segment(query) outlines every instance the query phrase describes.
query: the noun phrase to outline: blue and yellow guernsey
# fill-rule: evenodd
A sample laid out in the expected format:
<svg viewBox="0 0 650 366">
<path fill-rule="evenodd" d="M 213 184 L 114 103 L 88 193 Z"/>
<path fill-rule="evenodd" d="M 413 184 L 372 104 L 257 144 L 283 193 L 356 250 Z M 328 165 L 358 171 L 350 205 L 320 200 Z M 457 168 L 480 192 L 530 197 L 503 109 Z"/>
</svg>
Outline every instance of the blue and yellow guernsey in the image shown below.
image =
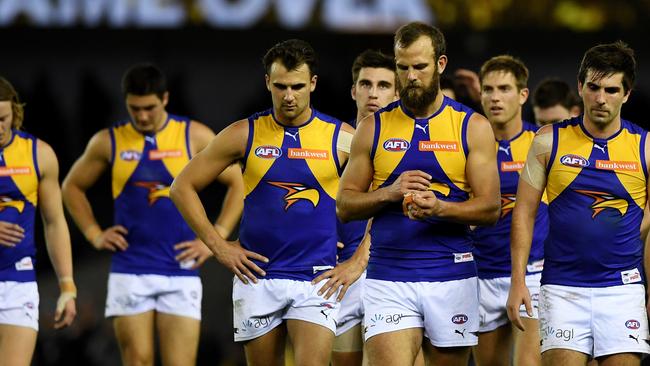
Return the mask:
<svg viewBox="0 0 650 366">
<path fill-rule="evenodd" d="M 244 159 L 245 164 L 243 174 L 245 189 L 244 211 L 240 228 L 240 241 L 243 247 L 263 255 L 269 259 L 268 263 L 255 262 L 268 273 L 264 278 L 277 278 L 310 281 L 321 270 L 332 268 L 336 262 L 337 223 L 335 211 L 335 199 L 339 183 L 340 167 L 337 155 L 336 144 L 341 126 L 341 122 L 312 109 L 313 113 L 308 122 L 298 127 L 285 126 L 276 121 L 271 109 L 249 117 L 249 136 Z"/>
<path fill-rule="evenodd" d="M 496 142 L 498 168 L 500 179 L 501 201 L 501 217 L 494 226 L 479 226 L 473 231 L 474 245 L 474 252 L 479 278 L 484 279 L 507 277 L 511 275 L 510 234 L 512 216 L 520 173 L 524 166 L 527 155 L 538 127 L 523 120 L 522 131 L 510 140 L 502 140 Z M 543 245 L 548 233 L 548 206 L 545 194 L 539 207 L 535 221 L 532 244 L 527 269 L 528 274 L 539 272 L 543 269 Z"/>
<path fill-rule="evenodd" d="M 577 117 L 553 125 L 553 144 L 548 166 L 547 192 L 549 204 L 550 232 L 545 247 L 545 261 L 541 284 L 551 284 L 588 287 L 602 287 L 635 283 L 643 283 L 642 244 L 640 237 L 640 226 L 646 201 L 647 171 L 644 150 L 647 132 L 629 121 L 621 120 L 621 129 L 608 139 L 593 138 L 584 127 L 582 117 Z"/>
<path fill-rule="evenodd" d="M 130 247 L 125 251 L 119 251 L 113 254 L 111 272 L 135 274 L 154 274 L 171 276 L 198 275 L 197 271 L 188 269 L 192 263 L 180 263 L 174 259 L 181 252 L 174 249 L 174 245 L 184 241 L 192 240 L 196 237 L 169 198 L 169 191 L 171 183 L 189 161 L 191 154 L 189 140 L 190 119 L 170 114 L 162 129 L 154 133 L 144 134 L 136 130 L 130 121 L 119 123 L 109 129 L 112 147 L 112 191 L 114 202 L 114 223 L 126 227 L 128 231 L 126 239 Z"/>
<path fill-rule="evenodd" d="M 0 246 L 0 281 L 13 281 L 22 282 L 35 281 L 34 263 L 36 250 L 35 246 L 34 233 L 35 212 L 38 199 L 38 188 L 40 177 L 37 159 L 37 138 L 23 131 L 13 130 L 10 142 L 0 149 L 0 221 L 10 222 L 21 226 L 24 230 L 24 239 L 13 247 Z"/>
<path fill-rule="evenodd" d="M 445 97 L 439 110 L 431 116 L 423 119 L 415 118 L 397 101 L 375 114 L 375 133 L 371 156 L 374 165 L 373 190 L 392 184 L 403 171 L 421 170 L 433 176 L 430 188 L 440 200 L 455 202 L 467 201 L 470 196 L 470 189 L 465 172 L 468 149 L 466 134 L 469 119 L 474 112 L 466 106 Z M 472 254 L 472 243 L 467 225 L 460 224 L 433 218 L 421 221 L 411 220 L 403 214 L 401 203 L 395 203 L 386 207 L 375 215 L 371 229 L 372 246 L 366 278 L 393 281 L 446 281 L 476 276 L 476 269 Z"/>
</svg>

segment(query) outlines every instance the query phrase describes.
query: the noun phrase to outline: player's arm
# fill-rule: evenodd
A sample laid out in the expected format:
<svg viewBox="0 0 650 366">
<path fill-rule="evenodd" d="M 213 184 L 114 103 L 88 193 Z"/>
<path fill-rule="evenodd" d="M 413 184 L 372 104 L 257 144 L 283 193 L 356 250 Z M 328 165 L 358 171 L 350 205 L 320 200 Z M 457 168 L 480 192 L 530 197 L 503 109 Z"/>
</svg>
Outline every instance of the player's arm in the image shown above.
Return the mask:
<svg viewBox="0 0 650 366">
<path fill-rule="evenodd" d="M 336 267 L 321 274 L 312 281 L 312 284 L 316 284 L 323 280 L 328 279 L 328 281 L 319 289 L 318 294 L 323 295 L 325 299 L 328 299 L 340 288 L 336 301 L 341 301 L 348 289 L 362 274 L 366 269 L 369 259 L 370 247 L 371 243 L 370 230 L 372 223 L 372 219 L 370 219 L 366 227 L 366 231 L 363 238 L 352 257 L 336 266 Z"/>
<path fill-rule="evenodd" d="M 486 118 L 474 112 L 468 121 L 467 138 L 469 151 L 466 166 L 466 175 L 473 194 L 469 200 L 461 202 L 451 202 L 438 199 L 433 191 L 429 190 L 413 194 L 414 207 L 409 212 L 409 217 L 420 219 L 425 219 L 432 216 L 459 223 L 474 225 L 492 225 L 498 220 L 500 208 L 500 195 L 493 130 Z"/>
<path fill-rule="evenodd" d="M 529 293 L 525 283 L 526 269 L 532 243 L 534 225 L 537 212 L 547 181 L 546 169 L 552 145 L 552 126 L 540 128 L 534 139 L 528 154 L 526 162 L 518 183 L 515 206 L 512 213 L 511 236 L 511 261 L 512 265 L 511 276 L 511 285 L 507 305 L 508 316 L 515 326 L 524 331 L 524 327 L 519 314 L 520 304 L 524 304 L 528 313 L 532 316 L 532 309 Z"/>
<path fill-rule="evenodd" d="M 421 171 L 409 171 L 402 173 L 391 185 L 369 192 L 374 170 L 371 154 L 374 132 L 374 119 L 366 119 L 357 124 L 357 130 L 352 140 L 350 156 L 341 180 L 337 197 L 337 215 L 344 222 L 367 219 L 373 216 L 391 202 L 400 202 L 406 192 L 416 190 L 425 190 L 429 188 L 431 176 Z"/>
<path fill-rule="evenodd" d="M 212 140 L 205 149 L 198 153 L 175 179 L 170 191 L 170 197 L 188 224 L 202 241 L 207 245 L 214 254 L 217 260 L 238 276 L 242 282 L 247 283 L 249 279 L 256 283 L 256 278 L 251 269 L 264 277 L 265 272 L 252 262 L 249 258 L 265 261 L 269 260 L 254 252 L 247 251 L 240 247 L 238 242 L 229 243 L 217 232 L 214 226 L 209 220 L 199 197 L 198 193 L 214 180 L 230 165 L 238 161 L 244 157 L 248 134 L 248 120 L 240 120 L 227 127 Z"/>
<path fill-rule="evenodd" d="M 40 178 L 38 190 L 39 206 L 44 226 L 44 234 L 48 253 L 60 286 L 60 293 L 56 306 L 54 321 L 54 327 L 58 329 L 69 326 L 73 321 L 76 315 L 75 300 L 77 293 L 73 277 L 73 270 L 70 237 L 67 223 L 64 215 L 58 178 L 59 170 L 58 162 L 55 153 L 49 145 L 38 139 L 37 146 L 37 158 L 40 170 Z"/>
<path fill-rule="evenodd" d="M 90 243 L 97 249 L 106 249 L 111 251 L 126 250 L 128 245 L 124 237 L 127 233 L 127 229 L 120 225 L 116 225 L 103 230 L 98 223 L 86 194 L 87 190 L 94 185 L 99 178 L 110 166 L 111 154 L 111 144 L 109 131 L 104 129 L 94 135 L 90 140 L 83 154 L 73 165 L 65 179 L 62 186 L 63 200 L 66 207 L 79 229 Z"/>
<path fill-rule="evenodd" d="M 217 231 L 222 238 L 228 238 L 236 226 L 241 216 L 243 209 L 244 190 L 241 169 L 236 162 L 224 170 L 216 179 L 220 184 L 225 185 L 227 189 L 220 212 L 214 224 Z M 194 260 L 193 270 L 200 267 L 212 254 L 211 250 L 199 239 L 177 243 L 174 248 L 181 251 L 176 257 L 177 261 L 181 262 L 189 260 Z M 190 146 L 193 156 L 206 148 L 215 135 L 211 129 L 202 123 L 193 120 L 190 126 Z"/>
</svg>

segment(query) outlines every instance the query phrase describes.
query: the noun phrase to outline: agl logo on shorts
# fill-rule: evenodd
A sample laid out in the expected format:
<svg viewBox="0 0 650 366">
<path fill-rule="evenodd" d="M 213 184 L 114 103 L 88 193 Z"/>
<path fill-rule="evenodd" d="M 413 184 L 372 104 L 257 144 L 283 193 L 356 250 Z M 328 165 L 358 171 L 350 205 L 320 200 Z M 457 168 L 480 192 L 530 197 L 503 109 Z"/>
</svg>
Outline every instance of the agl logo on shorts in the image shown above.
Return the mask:
<svg viewBox="0 0 650 366">
<path fill-rule="evenodd" d="M 411 144 L 407 141 L 403 139 L 397 138 L 390 138 L 384 142 L 383 147 L 386 151 L 392 152 L 396 152 L 405 151 L 409 149 Z"/>
<path fill-rule="evenodd" d="M 589 161 L 581 156 L 572 154 L 565 154 L 567 155 L 563 155 L 560 159 L 560 163 L 566 166 L 581 168 L 589 166 Z"/>
<path fill-rule="evenodd" d="M 267 145 L 263 145 L 265 146 L 260 146 L 255 149 L 255 155 L 261 158 L 266 159 L 275 159 L 279 158 L 282 154 L 282 150 L 279 148 L 275 146 Z"/>
</svg>

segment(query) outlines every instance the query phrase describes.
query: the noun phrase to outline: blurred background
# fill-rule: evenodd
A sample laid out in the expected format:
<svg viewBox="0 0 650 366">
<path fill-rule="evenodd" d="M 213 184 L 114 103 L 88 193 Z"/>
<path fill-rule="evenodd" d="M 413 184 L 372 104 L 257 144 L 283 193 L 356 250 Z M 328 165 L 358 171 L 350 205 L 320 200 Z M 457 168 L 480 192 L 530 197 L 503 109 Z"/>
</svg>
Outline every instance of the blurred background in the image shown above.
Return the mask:
<svg viewBox="0 0 650 366">
<path fill-rule="evenodd" d="M 648 129 L 650 125 L 644 110 L 650 103 L 650 0 L 607 1 L 603 0 L 275 0 L 0 0 L 0 74 L 12 82 L 26 104 L 25 129 L 51 144 L 59 156 L 62 179 L 94 133 L 127 116 L 120 88 L 120 76 L 132 63 L 150 61 L 161 67 L 168 77 L 170 93 L 169 112 L 189 116 L 203 122 L 218 132 L 231 122 L 272 106 L 265 86 L 261 57 L 273 44 L 292 37 L 308 40 L 320 56 L 319 80 L 311 102 L 317 110 L 344 120 L 354 119 L 356 111 L 350 96 L 352 60 L 362 51 L 371 47 L 392 54 L 392 33 L 400 25 L 417 19 L 440 27 L 446 35 L 449 61 L 445 75 L 461 67 L 475 71 L 491 56 L 506 53 L 523 59 L 530 71 L 529 88 L 533 89 L 543 78 L 558 77 L 576 88 L 576 74 L 583 53 L 595 44 L 623 40 L 636 50 L 638 66 L 637 85 L 621 115 Z M 93 250 L 70 220 L 78 291 L 78 317 L 71 329 L 55 332 L 51 325 L 58 288 L 39 233 L 38 273 L 41 298 L 41 328 L 33 365 L 118 365 L 119 355 L 110 324 L 103 315 L 110 254 Z M 231 275 L 212 260 L 202 270 L 204 289 L 202 333 L 198 365 L 244 365 L 242 347 L 232 342 Z M 112 223 L 112 204 L 108 175 L 89 194 L 95 213 L 104 227 Z M 202 198 L 212 217 L 217 215 L 224 191 L 217 186 L 207 189 Z M 533 122 L 532 109 L 527 102 L 524 117 Z"/>
</svg>

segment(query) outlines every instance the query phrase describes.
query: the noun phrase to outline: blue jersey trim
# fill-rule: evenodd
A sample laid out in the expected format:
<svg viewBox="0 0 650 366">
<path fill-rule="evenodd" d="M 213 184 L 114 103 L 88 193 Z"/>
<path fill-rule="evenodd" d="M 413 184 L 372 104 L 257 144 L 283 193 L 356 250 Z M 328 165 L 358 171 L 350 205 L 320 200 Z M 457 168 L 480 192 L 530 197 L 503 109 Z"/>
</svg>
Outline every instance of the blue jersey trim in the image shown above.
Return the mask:
<svg viewBox="0 0 650 366">
<path fill-rule="evenodd" d="M 186 123 L 186 146 L 188 157 L 191 160 L 193 156 L 192 153 L 190 144 L 191 144 L 190 134 L 190 130 L 191 120 L 187 120 Z"/>
</svg>

